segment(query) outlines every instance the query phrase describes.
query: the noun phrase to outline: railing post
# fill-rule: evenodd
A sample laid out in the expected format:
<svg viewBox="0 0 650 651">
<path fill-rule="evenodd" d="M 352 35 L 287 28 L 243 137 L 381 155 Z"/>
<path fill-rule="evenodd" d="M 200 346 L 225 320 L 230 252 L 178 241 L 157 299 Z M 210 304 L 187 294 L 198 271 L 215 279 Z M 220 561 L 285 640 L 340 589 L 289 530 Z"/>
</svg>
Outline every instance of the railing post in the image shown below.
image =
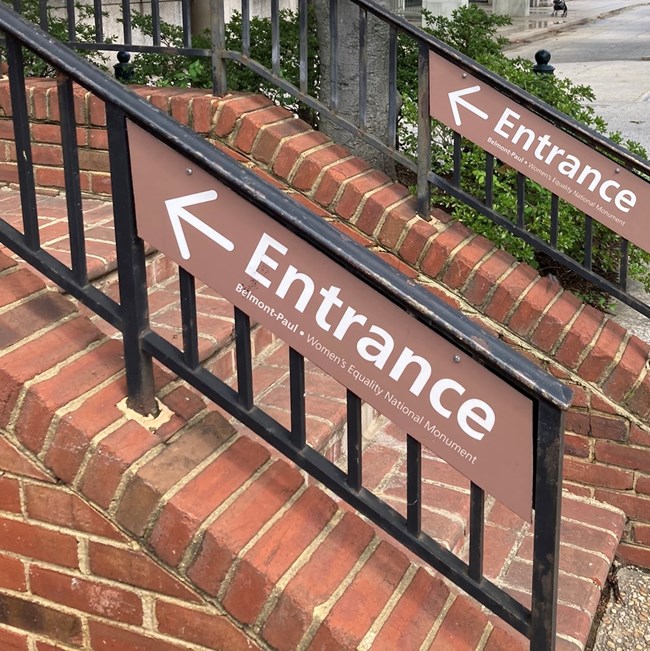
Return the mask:
<svg viewBox="0 0 650 651">
<path fill-rule="evenodd" d="M 112 193 L 114 215 L 121 314 L 128 397 L 127 403 L 129 407 L 144 415 L 157 414 L 159 408 L 156 401 L 151 357 L 142 350 L 142 339 L 149 326 L 148 304 L 144 244 L 137 234 L 125 115 L 123 111 L 107 102 L 106 110 Z"/>
<path fill-rule="evenodd" d="M 431 128 L 429 74 L 429 50 L 427 44 L 421 43 L 419 48 L 418 65 L 418 157 L 417 180 L 417 205 L 419 214 L 423 219 L 430 220 L 430 187 L 428 177 L 431 167 Z"/>
<path fill-rule="evenodd" d="M 226 48 L 224 3 L 220 0 L 210 0 L 210 17 L 212 40 L 212 93 L 217 96 L 225 95 L 227 89 L 227 82 L 226 59 L 224 55 Z"/>
<path fill-rule="evenodd" d="M 564 413 L 556 407 L 544 401 L 539 401 L 536 418 L 537 427 L 536 448 L 535 494 L 534 501 L 535 517 L 534 534 L 530 647 L 532 651 L 551 651 L 555 649 L 557 619 L 557 605 L 562 479 L 563 447 L 563 429 Z"/>
</svg>

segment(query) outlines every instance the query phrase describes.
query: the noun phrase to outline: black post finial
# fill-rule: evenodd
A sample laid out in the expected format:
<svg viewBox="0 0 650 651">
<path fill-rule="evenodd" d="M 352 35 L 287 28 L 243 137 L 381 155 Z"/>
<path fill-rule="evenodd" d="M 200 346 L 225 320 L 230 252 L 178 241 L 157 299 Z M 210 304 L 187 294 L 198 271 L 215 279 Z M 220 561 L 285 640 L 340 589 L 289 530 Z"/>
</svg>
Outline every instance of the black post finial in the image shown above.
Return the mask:
<svg viewBox="0 0 650 651">
<path fill-rule="evenodd" d="M 536 52 L 534 56 L 535 56 L 536 63 L 533 67 L 533 71 L 539 73 L 554 74 L 554 67 L 549 64 L 551 57 L 551 53 L 543 49 Z"/>
<path fill-rule="evenodd" d="M 124 83 L 128 83 L 133 75 L 132 65 L 129 63 L 131 56 L 129 52 L 122 50 L 117 53 L 118 63 L 114 65 L 115 77 L 118 80 Z"/>
</svg>

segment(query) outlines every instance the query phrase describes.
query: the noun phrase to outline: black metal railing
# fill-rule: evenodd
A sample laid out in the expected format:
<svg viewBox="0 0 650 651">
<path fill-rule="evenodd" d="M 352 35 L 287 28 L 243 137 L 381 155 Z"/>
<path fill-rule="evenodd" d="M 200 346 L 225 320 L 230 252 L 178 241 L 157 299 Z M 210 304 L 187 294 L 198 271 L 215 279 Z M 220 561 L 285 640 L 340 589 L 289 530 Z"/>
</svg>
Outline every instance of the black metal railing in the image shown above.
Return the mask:
<svg viewBox="0 0 650 651">
<path fill-rule="evenodd" d="M 156 410 L 151 361 L 157 360 L 233 416 L 509 624 L 530 638 L 532 649 L 543 651 L 555 648 L 560 505 L 563 440 L 563 411 L 570 404 L 570 393 L 563 385 L 421 288 L 413 286 L 393 268 L 316 217 L 299 204 L 121 85 L 27 22 L 7 6 L 0 3 L 0 31 L 5 40 L 22 212 L 22 229 L 13 227 L 0 217 L 0 242 L 122 333 L 130 405 L 144 414 Z M 246 200 L 322 254 L 479 363 L 532 402 L 534 485 L 534 550 L 531 609 L 523 605 L 484 576 L 484 491 L 473 484 L 469 498 L 471 520 L 469 562 L 464 562 L 422 529 L 421 443 L 408 436 L 407 454 L 408 476 L 407 482 L 408 510 L 404 517 L 362 484 L 361 400 L 348 389 L 348 468 L 342 470 L 307 443 L 304 358 L 293 349 L 290 355 L 291 426 L 287 428 L 257 405 L 253 384 L 254 373 L 251 349 L 251 317 L 235 307 L 236 389 L 201 365 L 198 352 L 194 277 L 182 269 L 179 278 L 183 336 L 180 348 L 153 331 L 148 318 L 148 291 L 144 245 L 137 233 L 127 119 Z M 119 302 L 88 282 L 77 150 L 74 136 L 76 120 L 73 83 L 82 87 L 104 102 L 106 108 L 119 288 Z M 34 177 L 22 55 L 28 50 L 57 69 L 61 137 L 64 144 L 65 187 L 69 214 L 68 227 L 72 256 L 68 266 L 40 247 L 39 212 Z"/>
<path fill-rule="evenodd" d="M 226 42 L 226 19 L 223 2 L 210 2 L 209 24 L 213 45 L 211 49 L 192 47 L 192 26 L 189 0 L 179 0 L 182 41 L 177 47 L 161 44 L 160 0 L 151 3 L 152 33 L 143 41 L 141 33 L 135 40 L 130 17 L 133 9 L 127 1 L 122 4 L 122 34 L 107 39 L 102 0 L 94 0 L 95 40 L 82 43 L 74 32 L 75 12 L 74 2 L 67 2 L 68 42 L 74 48 L 86 50 L 126 50 L 140 53 L 181 54 L 211 59 L 213 92 L 220 95 L 229 90 L 227 72 L 230 61 L 257 73 L 261 81 L 293 97 L 321 120 L 326 119 L 415 177 L 420 215 L 428 220 L 432 187 L 462 203 L 522 240 L 553 267 L 564 268 L 645 316 L 650 316 L 650 305 L 628 291 L 631 246 L 627 240 L 609 231 L 605 255 L 611 259 L 604 271 L 601 267 L 598 239 L 591 217 L 585 215 L 581 226 L 585 243 L 581 252 L 568 254 L 559 245 L 563 226 L 561 217 L 563 200 L 550 191 L 545 191 L 548 203 L 548 227 L 542 236 L 527 215 L 526 177 L 520 172 L 514 193 L 516 204 L 510 216 L 496 210 L 493 191 L 498 165 L 493 155 L 485 153 L 485 186 L 477 193 L 462 184 L 463 140 L 457 132 L 453 136 L 453 168 L 451 173 L 440 173 L 432 159 L 431 119 L 429 115 L 429 51 L 438 54 L 590 147 L 602 153 L 646 181 L 650 178 L 649 163 L 463 56 L 373 0 L 329 0 L 329 51 L 319 53 L 329 77 L 314 85 L 308 65 L 309 20 L 310 0 L 297 0 L 299 43 L 299 77 L 293 84 L 283 73 L 281 30 L 279 26 L 280 0 L 269 0 L 270 28 L 270 65 L 252 58 L 251 37 L 252 14 L 250 0 L 241 0 L 241 36 L 238 49 Z M 397 128 L 400 105 L 398 82 L 398 38 L 409 38 L 419 50 L 418 87 L 417 150 L 410 155 L 399 149 Z M 379 127 L 367 117 L 369 78 L 369 23 L 372 19 L 384 26 L 387 43 L 382 44 L 388 52 L 386 125 Z M 358 59 L 357 113 L 352 116 L 341 110 L 340 68 L 352 55 Z M 358 37 L 355 53 L 342 48 L 339 37 L 341 27 L 336 13 L 342 6 L 358 6 L 358 17 L 354 22 Z M 48 28 L 47 0 L 40 0 L 40 26 Z M 15 0 L 17 8 L 25 0 Z M 356 92 L 346 85 L 346 93 Z"/>
</svg>

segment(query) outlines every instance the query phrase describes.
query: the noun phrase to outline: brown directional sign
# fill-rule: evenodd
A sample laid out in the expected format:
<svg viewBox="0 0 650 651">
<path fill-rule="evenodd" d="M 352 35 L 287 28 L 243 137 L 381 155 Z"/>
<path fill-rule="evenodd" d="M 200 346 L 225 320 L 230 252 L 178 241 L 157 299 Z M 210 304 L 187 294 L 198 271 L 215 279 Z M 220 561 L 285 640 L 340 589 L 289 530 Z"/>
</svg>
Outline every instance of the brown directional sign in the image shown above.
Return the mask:
<svg viewBox="0 0 650 651">
<path fill-rule="evenodd" d="M 530 519 L 532 499 L 532 401 L 287 229 L 252 204 L 135 125 L 128 124 L 138 234 L 302 354 L 522 517 Z"/>
<path fill-rule="evenodd" d="M 430 115 L 453 129 L 496 157 L 646 251 L 650 251 L 650 228 L 648 228 L 647 207 L 650 203 L 650 185 L 622 167 L 464 71 L 454 64 L 431 52 L 430 57 Z"/>
</svg>

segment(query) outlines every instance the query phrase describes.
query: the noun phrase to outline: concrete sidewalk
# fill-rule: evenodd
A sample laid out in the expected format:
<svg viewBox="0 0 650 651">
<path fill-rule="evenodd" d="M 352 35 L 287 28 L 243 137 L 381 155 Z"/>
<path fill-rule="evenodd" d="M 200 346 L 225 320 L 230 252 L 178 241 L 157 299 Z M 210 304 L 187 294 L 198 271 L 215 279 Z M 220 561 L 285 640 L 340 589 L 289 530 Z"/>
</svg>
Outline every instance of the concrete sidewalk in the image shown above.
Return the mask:
<svg viewBox="0 0 650 651">
<path fill-rule="evenodd" d="M 647 2 L 636 2 L 632 0 L 567 0 L 568 12 L 566 17 L 552 16 L 552 0 L 541 0 L 539 6 L 530 8 L 530 15 L 526 17 L 512 17 L 512 24 L 499 29 L 499 33 L 507 37 L 514 46 L 527 42 L 531 42 L 547 36 L 551 33 L 557 33 L 580 26 L 590 21 L 614 14 L 633 7 L 648 4 Z M 485 6 L 486 11 L 491 12 L 491 6 Z"/>
</svg>

